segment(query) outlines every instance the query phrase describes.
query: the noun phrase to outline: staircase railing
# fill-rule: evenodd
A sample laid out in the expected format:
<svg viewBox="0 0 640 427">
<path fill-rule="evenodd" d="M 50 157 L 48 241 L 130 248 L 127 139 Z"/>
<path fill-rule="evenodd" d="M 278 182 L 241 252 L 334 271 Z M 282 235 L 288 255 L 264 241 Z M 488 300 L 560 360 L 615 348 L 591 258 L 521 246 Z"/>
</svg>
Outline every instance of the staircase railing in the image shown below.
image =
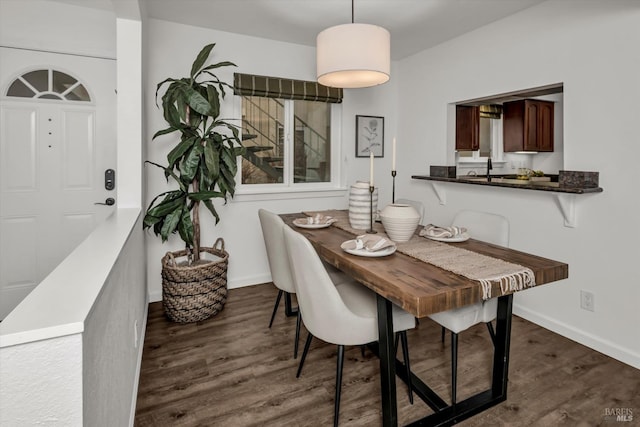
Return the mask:
<svg viewBox="0 0 640 427">
<path fill-rule="evenodd" d="M 309 134 L 306 132 L 303 133 L 304 137 L 302 142 L 307 150 L 307 155 L 312 154 L 312 160 L 317 160 L 319 161 L 324 159 L 321 149 L 322 146 L 326 147 L 326 138 L 320 134 L 297 115 L 294 118 L 294 127 L 296 131 L 301 130 L 308 130 Z M 297 131 L 295 134 L 295 139 L 299 138 Z"/>
</svg>

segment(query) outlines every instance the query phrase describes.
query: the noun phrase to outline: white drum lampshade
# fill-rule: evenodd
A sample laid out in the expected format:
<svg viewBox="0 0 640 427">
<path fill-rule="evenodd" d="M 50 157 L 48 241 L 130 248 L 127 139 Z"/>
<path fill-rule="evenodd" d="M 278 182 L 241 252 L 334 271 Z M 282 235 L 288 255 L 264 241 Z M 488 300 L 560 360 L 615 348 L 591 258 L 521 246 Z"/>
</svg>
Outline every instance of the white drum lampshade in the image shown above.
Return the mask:
<svg viewBox="0 0 640 427">
<path fill-rule="evenodd" d="M 319 83 L 326 86 L 342 88 L 358 88 L 374 86 L 387 82 L 390 77 L 390 33 L 384 28 L 375 25 L 355 23 L 332 26 L 319 33 L 317 37 L 317 78 Z"/>
</svg>

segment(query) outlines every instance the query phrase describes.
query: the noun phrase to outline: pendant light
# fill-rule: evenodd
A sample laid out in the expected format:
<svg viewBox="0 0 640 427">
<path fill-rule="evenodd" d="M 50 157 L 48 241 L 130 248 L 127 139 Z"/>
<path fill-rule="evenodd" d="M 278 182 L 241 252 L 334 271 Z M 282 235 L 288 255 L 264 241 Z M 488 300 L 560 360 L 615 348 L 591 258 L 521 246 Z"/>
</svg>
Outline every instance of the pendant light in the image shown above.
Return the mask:
<svg viewBox="0 0 640 427">
<path fill-rule="evenodd" d="M 390 33 L 385 29 L 375 25 L 354 23 L 354 0 L 352 0 L 352 24 L 337 25 L 326 29 L 317 35 L 317 81 L 326 86 L 342 88 L 363 88 L 382 84 L 388 81 L 390 77 Z"/>
</svg>

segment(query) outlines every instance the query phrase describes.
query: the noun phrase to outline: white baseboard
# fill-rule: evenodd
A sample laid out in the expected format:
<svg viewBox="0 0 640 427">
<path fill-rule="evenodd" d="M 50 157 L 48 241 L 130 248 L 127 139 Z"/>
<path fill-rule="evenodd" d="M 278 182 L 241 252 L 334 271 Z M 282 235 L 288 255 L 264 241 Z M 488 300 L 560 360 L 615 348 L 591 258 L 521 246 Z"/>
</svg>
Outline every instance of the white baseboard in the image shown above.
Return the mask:
<svg viewBox="0 0 640 427">
<path fill-rule="evenodd" d="M 243 277 L 238 279 L 236 279 L 229 281 L 228 286 L 229 289 L 239 288 L 264 283 L 271 282 L 272 278 L 270 273 L 265 273 L 263 274 Z"/>
<path fill-rule="evenodd" d="M 258 284 L 266 283 L 271 281 L 271 276 L 269 272 L 264 274 L 257 275 L 251 276 L 247 276 L 228 281 L 228 289 L 232 289 L 255 285 Z M 149 293 L 149 302 L 157 302 L 162 301 L 162 290 L 161 289 Z"/>
<path fill-rule="evenodd" d="M 147 301 L 145 305 L 138 344 L 138 358 L 136 366 L 134 388 L 133 386 L 130 418 L 129 427 L 134 427 L 135 415 L 137 402 L 137 398 L 140 375 L 146 329 L 147 320 L 148 316 L 148 310 L 149 302 Z"/>
<path fill-rule="evenodd" d="M 634 352 L 630 349 L 584 331 L 533 311 L 514 302 L 513 309 L 513 314 L 517 315 L 527 320 L 595 350 L 633 367 L 640 370 L 640 354 Z"/>
</svg>

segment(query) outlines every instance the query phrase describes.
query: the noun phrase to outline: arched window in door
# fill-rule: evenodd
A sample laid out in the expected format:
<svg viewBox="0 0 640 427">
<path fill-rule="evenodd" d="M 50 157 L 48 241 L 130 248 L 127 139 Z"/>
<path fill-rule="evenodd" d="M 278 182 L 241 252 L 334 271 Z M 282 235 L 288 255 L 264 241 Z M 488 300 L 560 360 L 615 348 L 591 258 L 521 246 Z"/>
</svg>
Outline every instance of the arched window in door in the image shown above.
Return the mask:
<svg viewBox="0 0 640 427">
<path fill-rule="evenodd" d="M 60 71 L 49 69 L 40 69 L 28 72 L 16 78 L 9 86 L 6 95 L 12 97 L 26 98 L 45 99 L 67 101 L 91 102 L 91 98 L 87 90 L 83 84 L 74 77 Z"/>
</svg>

